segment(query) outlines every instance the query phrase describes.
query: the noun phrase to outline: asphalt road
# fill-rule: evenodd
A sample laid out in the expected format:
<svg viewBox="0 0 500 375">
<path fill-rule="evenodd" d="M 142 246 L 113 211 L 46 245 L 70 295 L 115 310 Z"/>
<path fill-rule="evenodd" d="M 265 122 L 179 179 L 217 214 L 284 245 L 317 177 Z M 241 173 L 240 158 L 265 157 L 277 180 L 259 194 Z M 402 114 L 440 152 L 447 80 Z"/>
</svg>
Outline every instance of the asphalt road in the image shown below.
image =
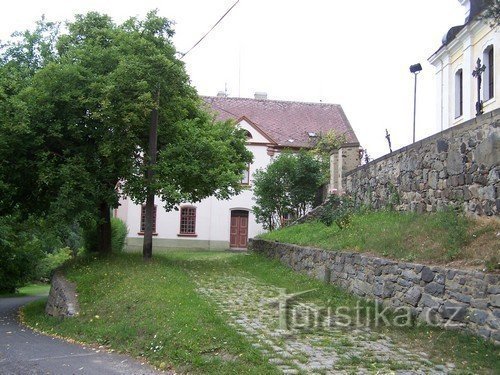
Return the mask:
<svg viewBox="0 0 500 375">
<path fill-rule="evenodd" d="M 124 355 L 114 354 L 104 351 L 73 344 L 35 332 L 19 324 L 17 320 L 17 312 L 20 306 L 41 297 L 19 297 L 15 298 L 0 298 L 0 375 L 21 375 L 48 374 L 59 375 L 82 374 L 102 375 L 129 374 L 162 374 L 150 367 Z"/>
</svg>

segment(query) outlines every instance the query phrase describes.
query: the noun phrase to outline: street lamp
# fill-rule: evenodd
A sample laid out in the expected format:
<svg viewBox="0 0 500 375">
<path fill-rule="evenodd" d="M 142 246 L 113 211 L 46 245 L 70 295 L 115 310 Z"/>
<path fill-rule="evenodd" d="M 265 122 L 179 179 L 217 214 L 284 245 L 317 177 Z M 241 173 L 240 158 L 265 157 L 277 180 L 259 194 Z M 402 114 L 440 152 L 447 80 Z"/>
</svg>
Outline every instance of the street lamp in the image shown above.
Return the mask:
<svg viewBox="0 0 500 375">
<path fill-rule="evenodd" d="M 410 68 L 410 72 L 414 74 L 414 104 L 413 125 L 413 143 L 415 143 L 415 133 L 416 113 L 416 102 L 417 82 L 417 76 L 420 71 L 422 71 L 422 67 L 421 64 L 417 63 L 418 64 L 411 65 Z"/>
</svg>

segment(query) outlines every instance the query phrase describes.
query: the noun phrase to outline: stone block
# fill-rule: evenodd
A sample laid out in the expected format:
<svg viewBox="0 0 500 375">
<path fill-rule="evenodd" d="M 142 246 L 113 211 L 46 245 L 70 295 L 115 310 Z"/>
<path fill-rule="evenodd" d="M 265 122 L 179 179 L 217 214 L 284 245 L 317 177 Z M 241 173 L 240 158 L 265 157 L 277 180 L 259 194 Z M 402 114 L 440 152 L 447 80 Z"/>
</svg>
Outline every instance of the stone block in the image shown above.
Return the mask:
<svg viewBox="0 0 500 375">
<path fill-rule="evenodd" d="M 490 295 L 490 304 L 495 307 L 500 307 L 500 294 L 496 294 L 498 295 Z"/>
<path fill-rule="evenodd" d="M 443 301 L 439 299 L 435 298 L 434 299 L 431 295 L 423 293 L 420 300 L 420 305 L 433 309 L 437 311 Z"/>
<path fill-rule="evenodd" d="M 500 294 L 500 285 L 489 285 L 487 289 L 487 292 L 490 294 Z"/>
<path fill-rule="evenodd" d="M 495 317 L 492 315 L 487 318 L 487 322 L 488 326 L 495 330 L 496 330 L 500 331 L 500 318 Z"/>
<path fill-rule="evenodd" d="M 401 276 L 406 279 L 413 282 L 417 282 L 421 279 L 420 278 L 417 274 L 417 273 L 410 269 L 406 269 L 402 271 Z"/>
<path fill-rule="evenodd" d="M 427 283 L 431 282 L 434 278 L 434 273 L 429 267 L 425 266 L 422 268 L 421 275 L 421 280 L 422 280 Z"/>
<path fill-rule="evenodd" d="M 469 316 L 469 320 L 479 325 L 484 325 L 488 317 L 488 313 L 482 310 L 476 309 L 474 309 L 470 311 Z"/>
<path fill-rule="evenodd" d="M 441 307 L 440 312 L 441 316 L 447 319 L 460 322 L 464 320 L 467 315 L 468 310 L 467 305 L 459 303 L 454 303 L 449 301 L 445 301 Z"/>
<path fill-rule="evenodd" d="M 428 284 L 427 284 L 424 289 L 425 292 L 433 296 L 442 296 L 444 293 L 444 285 L 433 282 L 432 282 Z"/>
<path fill-rule="evenodd" d="M 464 166 L 462 154 L 457 150 L 451 150 L 448 154 L 446 160 L 446 168 L 448 173 L 452 175 L 457 175 L 463 173 L 464 169 Z"/>
<path fill-rule="evenodd" d="M 496 164 L 500 158 L 500 135 L 497 133 L 491 133 L 488 137 L 481 142 L 476 148 L 473 153 L 475 161 L 479 164 L 487 166 L 491 166 Z"/>
<path fill-rule="evenodd" d="M 413 286 L 406 292 L 403 298 L 406 303 L 413 306 L 417 306 L 420 300 L 422 293 L 420 288 L 416 286 Z"/>
<path fill-rule="evenodd" d="M 450 292 L 447 292 L 448 295 L 455 300 L 459 301 L 460 302 L 470 304 L 472 297 L 469 295 L 464 294 L 456 292 L 448 291 Z"/>
<path fill-rule="evenodd" d="M 471 307 L 477 308 L 480 309 L 484 309 L 488 308 L 489 302 L 487 299 L 480 299 L 472 298 L 470 302 Z"/>
</svg>

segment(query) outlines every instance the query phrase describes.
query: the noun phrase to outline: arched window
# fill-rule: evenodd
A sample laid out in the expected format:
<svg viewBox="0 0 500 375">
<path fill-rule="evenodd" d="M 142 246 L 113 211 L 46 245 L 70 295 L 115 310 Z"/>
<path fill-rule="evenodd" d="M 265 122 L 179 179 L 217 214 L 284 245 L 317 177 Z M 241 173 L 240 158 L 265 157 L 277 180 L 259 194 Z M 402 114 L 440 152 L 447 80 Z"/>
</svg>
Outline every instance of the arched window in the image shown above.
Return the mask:
<svg viewBox="0 0 500 375">
<path fill-rule="evenodd" d="M 483 100 L 486 101 L 494 97 L 494 48 L 492 44 L 484 50 L 483 55 L 483 61 L 486 67 L 484 74 L 483 89 Z"/>
<path fill-rule="evenodd" d="M 247 139 L 251 139 L 253 138 L 251 133 L 247 130 L 245 130 L 245 132 Z"/>
<path fill-rule="evenodd" d="M 460 69 L 455 73 L 455 118 L 458 118 L 463 115 L 463 71 L 464 70 Z"/>
</svg>

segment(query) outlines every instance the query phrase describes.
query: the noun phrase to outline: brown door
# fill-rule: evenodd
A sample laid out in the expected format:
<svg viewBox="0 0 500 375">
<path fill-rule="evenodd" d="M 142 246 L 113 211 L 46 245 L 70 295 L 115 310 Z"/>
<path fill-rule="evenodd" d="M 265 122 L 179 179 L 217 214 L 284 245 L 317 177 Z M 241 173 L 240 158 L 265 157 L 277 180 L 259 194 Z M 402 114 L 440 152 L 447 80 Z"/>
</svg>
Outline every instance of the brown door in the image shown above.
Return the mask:
<svg viewBox="0 0 500 375">
<path fill-rule="evenodd" d="M 231 211 L 231 217 L 230 240 L 230 248 L 247 248 L 248 236 L 248 211 L 236 210 Z"/>
</svg>

